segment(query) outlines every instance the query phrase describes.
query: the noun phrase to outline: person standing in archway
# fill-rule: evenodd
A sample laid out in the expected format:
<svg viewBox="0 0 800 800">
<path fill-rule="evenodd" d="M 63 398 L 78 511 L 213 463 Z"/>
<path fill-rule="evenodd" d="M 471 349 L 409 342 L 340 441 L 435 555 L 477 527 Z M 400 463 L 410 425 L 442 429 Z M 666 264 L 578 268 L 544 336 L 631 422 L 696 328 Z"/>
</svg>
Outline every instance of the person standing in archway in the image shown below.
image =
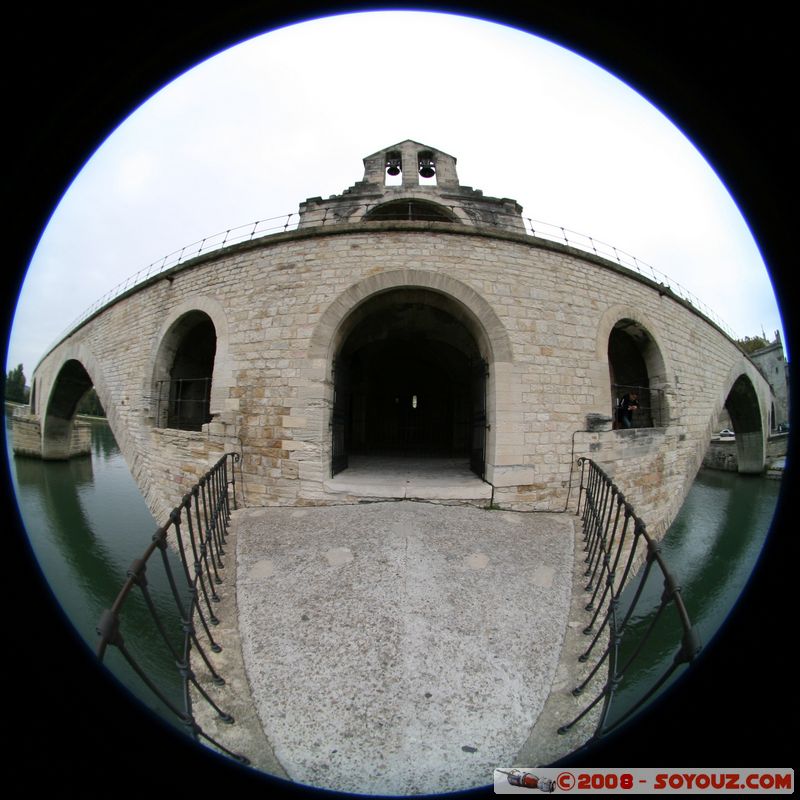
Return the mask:
<svg viewBox="0 0 800 800">
<path fill-rule="evenodd" d="M 627 393 L 620 399 L 618 407 L 618 421 L 622 427 L 628 429 L 633 426 L 633 412 L 639 409 L 638 394 L 635 390 Z"/>
</svg>

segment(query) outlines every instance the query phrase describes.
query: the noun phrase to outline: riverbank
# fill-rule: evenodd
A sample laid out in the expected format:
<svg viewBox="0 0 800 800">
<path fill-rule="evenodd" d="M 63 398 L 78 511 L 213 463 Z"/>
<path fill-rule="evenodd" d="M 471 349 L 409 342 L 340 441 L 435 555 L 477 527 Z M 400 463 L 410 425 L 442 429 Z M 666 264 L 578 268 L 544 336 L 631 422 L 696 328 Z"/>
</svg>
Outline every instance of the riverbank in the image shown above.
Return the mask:
<svg viewBox="0 0 800 800">
<path fill-rule="evenodd" d="M 30 414 L 30 406 L 5 400 L 5 416 L 11 423 L 11 443 L 14 456 L 43 459 L 42 449 L 43 441 L 40 418 Z M 69 439 L 63 443 L 54 456 L 52 450 L 49 454 L 49 459 L 62 460 L 90 456 L 92 446 L 92 425 L 96 423 L 107 423 L 107 418 L 84 414 L 76 414 Z"/>
<path fill-rule="evenodd" d="M 722 438 L 716 437 L 712 439 L 707 450 L 702 464 L 704 468 L 729 472 L 738 472 L 737 444 L 735 437 Z M 766 464 L 764 475 L 768 478 L 778 480 L 782 479 L 784 473 L 789 433 L 779 433 L 769 437 L 767 444 Z"/>
</svg>

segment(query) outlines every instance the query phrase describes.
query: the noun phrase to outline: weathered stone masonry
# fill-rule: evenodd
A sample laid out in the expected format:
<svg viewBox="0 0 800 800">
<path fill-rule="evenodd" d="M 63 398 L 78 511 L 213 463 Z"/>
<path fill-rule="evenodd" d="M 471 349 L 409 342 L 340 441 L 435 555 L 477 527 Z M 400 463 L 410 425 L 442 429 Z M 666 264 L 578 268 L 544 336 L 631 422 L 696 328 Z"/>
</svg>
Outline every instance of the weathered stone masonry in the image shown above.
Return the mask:
<svg viewBox="0 0 800 800">
<path fill-rule="evenodd" d="M 610 262 L 509 229 L 457 222 L 390 219 L 307 226 L 220 251 L 161 274 L 105 308 L 53 349 L 35 370 L 36 416 L 46 419 L 49 400 L 64 365 L 74 359 L 84 367 L 109 415 L 111 427 L 152 512 L 162 518 L 186 489 L 226 450 L 240 450 L 247 505 L 341 503 L 324 489 L 331 474 L 331 414 L 333 403 L 333 361 L 359 313 L 377 298 L 412 297 L 458 318 L 487 364 L 486 480 L 494 485 L 494 502 L 501 507 L 534 510 L 564 510 L 577 456 L 589 456 L 605 466 L 655 532 L 663 531 L 676 513 L 703 458 L 715 419 L 742 375 L 750 387 L 761 431 L 766 430 L 770 388 L 729 337 L 667 290 Z M 158 425 L 155 380 L 164 373 L 172 351 L 164 344 L 172 327 L 190 311 L 208 315 L 216 333 L 209 421 L 198 431 L 175 430 Z M 658 391 L 663 417 L 657 427 L 610 430 L 613 403 L 609 366 L 609 335 L 622 322 L 648 334 L 650 388 Z M 765 434 L 750 469 L 763 468 Z"/>
</svg>

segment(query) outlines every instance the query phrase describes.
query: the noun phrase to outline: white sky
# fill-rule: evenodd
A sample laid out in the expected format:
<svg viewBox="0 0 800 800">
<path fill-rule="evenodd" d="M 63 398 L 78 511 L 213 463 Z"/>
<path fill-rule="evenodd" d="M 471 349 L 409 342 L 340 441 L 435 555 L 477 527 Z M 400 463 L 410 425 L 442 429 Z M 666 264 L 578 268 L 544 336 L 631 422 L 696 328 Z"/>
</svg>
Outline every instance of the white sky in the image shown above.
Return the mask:
<svg viewBox="0 0 800 800">
<path fill-rule="evenodd" d="M 292 212 L 308 197 L 338 194 L 363 177 L 362 157 L 407 138 L 455 155 L 460 182 L 492 196 L 515 198 L 523 208 L 523 215 L 587 234 L 630 253 L 676 281 L 713 309 L 741 337 L 783 331 L 773 289 L 754 240 L 730 195 L 700 154 L 660 112 L 624 84 L 587 60 L 525 32 L 465 17 L 413 12 L 373 12 L 327 18 L 284 28 L 250 40 L 199 65 L 163 89 L 123 122 L 79 173 L 51 217 L 26 276 L 11 333 L 6 370 L 22 362 L 28 379 L 45 351 L 86 308 L 126 278 L 181 247 L 229 228 Z"/>
</svg>

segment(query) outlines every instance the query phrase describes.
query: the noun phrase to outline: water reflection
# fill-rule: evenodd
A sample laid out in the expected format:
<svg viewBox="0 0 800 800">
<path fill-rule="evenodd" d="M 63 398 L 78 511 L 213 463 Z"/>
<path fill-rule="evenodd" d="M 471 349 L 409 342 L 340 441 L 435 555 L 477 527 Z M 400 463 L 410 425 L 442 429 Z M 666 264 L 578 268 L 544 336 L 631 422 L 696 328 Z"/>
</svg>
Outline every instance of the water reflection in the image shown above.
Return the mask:
<svg viewBox="0 0 800 800">
<path fill-rule="evenodd" d="M 142 555 L 157 527 L 137 488 L 107 424 L 99 421 L 92 424 L 92 455 L 63 462 L 45 462 L 38 459 L 11 457 L 13 482 L 26 531 L 36 559 L 56 599 L 80 637 L 92 651 L 97 647 L 96 626 L 103 611 L 110 607 L 125 582 L 130 564 Z M 132 593 L 124 608 L 122 631 L 139 631 L 147 634 L 126 637 L 126 643 L 144 668 L 175 702 L 180 700 L 180 685 L 174 664 L 160 640 L 153 637 L 149 614 L 138 593 Z M 111 671 L 150 708 L 172 722 L 172 716 L 141 683 L 115 648 L 111 648 L 105 662 Z M 176 620 L 175 608 L 163 570 L 155 562 L 147 572 L 148 585 L 160 614 L 167 620 Z M 180 564 L 174 554 L 169 555 L 174 568 Z"/>
<path fill-rule="evenodd" d="M 679 514 L 662 542 L 662 551 L 682 590 L 682 594 L 691 617 L 699 627 L 704 640 L 708 640 L 722 623 L 739 596 L 755 565 L 767 535 L 777 503 L 780 487 L 780 482 L 751 476 L 701 470 Z M 661 588 L 653 586 L 650 590 L 652 597 Z"/>
<path fill-rule="evenodd" d="M 15 460 L 16 489 L 26 526 L 36 557 L 63 607 L 89 645 L 93 643 L 95 636 L 93 628 L 86 629 L 85 620 L 88 600 L 93 596 L 112 597 L 124 582 L 126 565 L 121 564 L 121 555 L 95 534 L 92 519 L 84 506 L 94 485 L 94 472 L 90 457 L 48 464 L 37 459 L 19 458 Z M 94 510 L 90 501 L 89 511 Z"/>
<path fill-rule="evenodd" d="M 712 641 L 735 605 L 755 567 L 767 536 L 776 507 L 780 490 L 780 482 L 763 478 L 701 469 L 679 514 L 662 541 L 661 548 L 668 567 L 679 585 L 684 603 L 704 645 Z M 656 681 L 672 661 L 681 635 L 681 627 L 674 609 L 668 607 L 654 625 L 653 635 L 642 652 L 642 661 L 635 664 L 620 687 L 612 707 L 611 719 L 616 720 Z M 622 664 L 654 619 L 664 587 L 660 572 L 654 568 L 647 577 L 639 604 L 632 617 L 621 650 Z M 638 578 L 623 595 L 622 608 L 638 585 Z M 668 688 L 681 675 L 682 667 L 663 688 Z"/>
</svg>

